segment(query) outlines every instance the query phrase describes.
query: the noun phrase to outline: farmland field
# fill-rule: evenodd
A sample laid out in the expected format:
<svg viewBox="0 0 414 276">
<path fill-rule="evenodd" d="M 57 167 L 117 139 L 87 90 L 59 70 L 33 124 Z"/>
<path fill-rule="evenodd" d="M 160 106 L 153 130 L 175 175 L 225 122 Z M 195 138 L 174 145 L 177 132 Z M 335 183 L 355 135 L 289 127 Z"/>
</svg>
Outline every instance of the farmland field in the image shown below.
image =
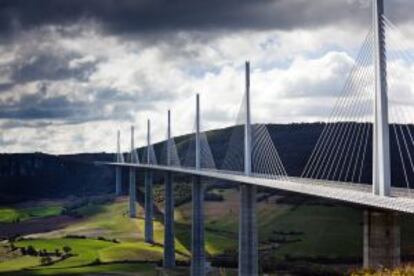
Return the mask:
<svg viewBox="0 0 414 276">
<path fill-rule="evenodd" d="M 127 197 L 117 199 L 101 200 L 93 199 L 70 202 L 39 202 L 36 208 L 28 210 L 26 205 L 15 205 L 2 208 L 2 227 L 16 225 L 24 227 L 34 222 L 40 222 L 67 216 L 71 218 L 70 223 L 44 232 L 33 232 L 2 243 L 0 253 L 0 274 L 9 275 L 57 275 L 96 274 L 107 272 L 123 275 L 122 273 L 135 272 L 141 275 L 155 275 L 156 267 L 163 259 L 163 202 L 157 203 L 154 224 L 154 244 L 144 243 L 144 231 L 143 208 L 139 205 L 137 218 L 129 218 Z M 315 262 L 319 264 L 322 260 L 340 264 L 349 262 L 358 264 L 362 256 L 362 210 L 315 200 L 299 200 L 292 202 L 284 202 L 285 195 L 270 195 L 258 203 L 259 243 L 260 259 L 274 263 L 299 262 Z M 216 189 L 211 192 L 222 195 L 223 201 L 206 202 L 205 207 L 206 248 L 207 258 L 214 264 L 220 263 L 223 258 L 237 259 L 238 231 L 238 193 L 236 189 Z M 183 264 L 188 264 L 191 257 L 191 210 L 189 201 L 175 208 L 176 259 Z M 403 253 L 409 255 L 413 253 L 413 238 L 408 234 L 413 225 L 413 220 L 403 219 L 403 235 L 409 242 L 404 244 Z M 45 256 L 22 254 L 22 250 L 26 251 L 30 246 L 36 251 L 50 257 L 49 263 L 41 263 Z M 60 214 L 67 206 L 71 206 L 69 214 Z M 22 219 L 18 221 L 9 218 L 18 215 Z M 64 255 L 65 247 L 69 247 L 70 251 Z"/>
</svg>

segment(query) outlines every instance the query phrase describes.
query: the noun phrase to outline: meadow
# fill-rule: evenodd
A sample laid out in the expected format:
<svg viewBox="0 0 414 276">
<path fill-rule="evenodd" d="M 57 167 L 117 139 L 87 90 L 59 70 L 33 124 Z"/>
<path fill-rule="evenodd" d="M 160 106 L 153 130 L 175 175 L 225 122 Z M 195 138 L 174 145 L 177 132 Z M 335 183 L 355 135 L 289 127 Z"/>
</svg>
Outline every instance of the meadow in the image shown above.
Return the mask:
<svg viewBox="0 0 414 276">
<path fill-rule="evenodd" d="M 10 206 L 11 207 L 6 206 L 0 207 L 0 223 L 7 223 L 18 222 L 31 219 L 40 218 L 50 217 L 59 215 L 62 211 L 62 207 L 60 203 L 51 201 L 52 202 L 42 202 L 42 204 L 36 206 L 27 207 L 31 204 L 25 203 L 24 205 Z"/>
<path fill-rule="evenodd" d="M 118 199 L 102 200 L 43 201 L 38 202 L 35 208 L 29 208 L 24 204 L 0 208 L 1 224 L 8 225 L 31 223 L 65 215 L 73 216 L 70 223 L 47 232 L 33 233 L 0 242 L 0 275 L 64 275 L 95 274 L 110 272 L 121 275 L 125 273 L 134 272 L 140 275 L 156 275 L 157 267 L 162 261 L 163 247 L 163 201 L 157 203 L 154 222 L 154 244 L 144 243 L 144 221 L 142 205 L 139 205 L 137 218 L 129 218 L 127 196 Z M 279 265 L 291 263 L 299 267 L 305 266 L 309 263 L 324 265 L 329 269 L 334 265 L 334 271 L 351 268 L 360 265 L 362 254 L 362 210 L 314 199 L 293 198 L 283 194 L 269 194 L 263 190 L 258 196 L 268 195 L 258 203 L 259 242 L 260 258 L 262 270 L 280 269 Z M 224 200 L 205 203 L 206 252 L 208 260 L 215 266 L 234 266 L 237 259 L 238 231 L 238 193 L 236 189 L 215 189 L 214 193 L 220 194 Z M 179 263 L 187 267 L 191 258 L 191 201 L 178 206 L 175 210 L 176 258 Z M 403 218 L 402 235 L 408 242 L 404 243 L 403 254 L 410 255 L 414 252 L 414 241 L 409 233 L 414 224 L 411 219 Z M 22 248 L 27 249 L 30 245 L 38 252 L 46 252 L 41 256 L 34 256 L 21 253 Z M 235 270 L 220 270 L 223 275 L 231 275 Z M 70 247 L 70 252 L 63 257 L 64 247 Z M 45 256 L 50 256 L 49 263 L 41 263 Z M 188 267 L 183 269 L 182 275 L 186 275 Z M 56 256 L 55 251 L 61 252 L 61 256 Z M 66 212 L 67 206 L 71 206 L 70 212 Z M 16 217 L 21 218 L 17 223 Z"/>
</svg>

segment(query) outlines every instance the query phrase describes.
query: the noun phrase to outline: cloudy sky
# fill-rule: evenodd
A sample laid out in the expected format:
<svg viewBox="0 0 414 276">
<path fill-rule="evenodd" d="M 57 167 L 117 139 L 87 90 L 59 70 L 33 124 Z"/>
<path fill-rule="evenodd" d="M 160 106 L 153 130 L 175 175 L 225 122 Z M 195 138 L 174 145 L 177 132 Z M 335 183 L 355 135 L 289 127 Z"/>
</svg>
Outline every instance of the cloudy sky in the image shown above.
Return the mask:
<svg viewBox="0 0 414 276">
<path fill-rule="evenodd" d="M 250 59 L 252 70 L 251 82 L 253 102 L 252 110 L 255 122 L 269 123 L 281 123 L 324 120 L 328 115 L 370 27 L 371 11 L 369 0 L 199 0 L 0 0 L 0 152 L 27 152 L 40 151 L 54 153 L 113 151 L 115 147 L 116 129 L 122 130 L 123 144 L 127 149 L 130 124 L 137 128 L 136 138 L 138 146 L 144 144 L 146 119 L 152 119 L 154 141 L 165 137 L 166 112 L 171 107 L 173 116 L 173 133 L 177 135 L 192 131 L 194 124 L 194 107 L 195 93 L 201 93 L 203 128 L 209 129 L 227 126 L 234 122 L 243 94 L 244 62 Z M 387 0 L 386 15 L 398 28 L 405 38 L 405 45 L 413 45 L 414 28 L 413 24 L 414 0 Z M 405 75 L 403 85 L 408 98 L 412 89 L 409 75 Z M 411 64 L 403 63 L 400 68 L 403 73 L 412 70 Z"/>
</svg>

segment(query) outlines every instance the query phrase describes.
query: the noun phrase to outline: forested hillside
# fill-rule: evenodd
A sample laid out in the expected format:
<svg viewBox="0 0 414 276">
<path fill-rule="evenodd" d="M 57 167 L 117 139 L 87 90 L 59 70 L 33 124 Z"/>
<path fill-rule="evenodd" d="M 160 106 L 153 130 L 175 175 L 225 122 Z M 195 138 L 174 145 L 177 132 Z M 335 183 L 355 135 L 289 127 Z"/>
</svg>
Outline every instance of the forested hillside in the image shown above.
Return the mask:
<svg viewBox="0 0 414 276">
<path fill-rule="evenodd" d="M 114 168 L 93 165 L 93 161 L 114 161 L 114 154 L 106 153 L 63 155 L 56 156 L 39 153 L 32 154 L 0 154 L 0 201 L 9 201 L 24 200 L 30 198 L 58 198 L 70 196 L 84 196 L 111 193 L 114 188 Z M 279 152 L 280 156 L 288 174 L 294 176 L 300 175 L 323 129 L 324 123 L 309 124 L 267 125 L 270 135 Z M 208 132 L 207 137 L 216 163 L 219 168 L 226 152 L 230 138 L 235 128 L 227 128 Z M 404 187 L 404 175 L 401 169 L 401 164 L 395 143 L 395 139 L 391 139 L 393 183 Z M 175 138 L 180 158 L 184 158 L 192 137 L 187 135 Z M 362 180 L 366 183 L 370 183 L 371 165 L 371 150 L 368 150 Z M 157 156 L 162 156 L 163 144 L 154 145 Z M 123 185 L 127 186 L 127 178 L 123 177 Z M 158 176 L 155 182 L 160 182 L 162 176 Z M 143 156 L 143 149 L 139 149 L 139 153 Z M 242 139 L 235 139 L 241 143 Z M 371 147 L 370 141 L 367 148 Z"/>
</svg>

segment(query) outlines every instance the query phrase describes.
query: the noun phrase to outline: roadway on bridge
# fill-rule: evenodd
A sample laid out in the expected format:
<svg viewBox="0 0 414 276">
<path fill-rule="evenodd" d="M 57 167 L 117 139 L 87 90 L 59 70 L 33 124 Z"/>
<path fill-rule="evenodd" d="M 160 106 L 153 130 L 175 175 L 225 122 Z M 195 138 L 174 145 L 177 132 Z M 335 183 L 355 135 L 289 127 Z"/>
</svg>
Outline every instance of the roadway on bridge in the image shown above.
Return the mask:
<svg viewBox="0 0 414 276">
<path fill-rule="evenodd" d="M 234 172 L 202 169 L 203 170 L 196 170 L 192 168 L 188 168 L 158 165 L 106 162 L 95 162 L 99 165 L 104 165 L 134 168 L 138 169 L 160 171 L 198 176 L 240 183 L 272 188 L 285 191 L 335 200 L 368 207 L 407 213 L 414 214 L 414 202 L 413 197 L 410 192 L 400 188 L 392 188 L 391 196 L 380 196 L 372 194 L 370 185 L 330 181 L 281 176 L 280 178 L 270 178 L 256 175 L 248 176 Z"/>
</svg>

